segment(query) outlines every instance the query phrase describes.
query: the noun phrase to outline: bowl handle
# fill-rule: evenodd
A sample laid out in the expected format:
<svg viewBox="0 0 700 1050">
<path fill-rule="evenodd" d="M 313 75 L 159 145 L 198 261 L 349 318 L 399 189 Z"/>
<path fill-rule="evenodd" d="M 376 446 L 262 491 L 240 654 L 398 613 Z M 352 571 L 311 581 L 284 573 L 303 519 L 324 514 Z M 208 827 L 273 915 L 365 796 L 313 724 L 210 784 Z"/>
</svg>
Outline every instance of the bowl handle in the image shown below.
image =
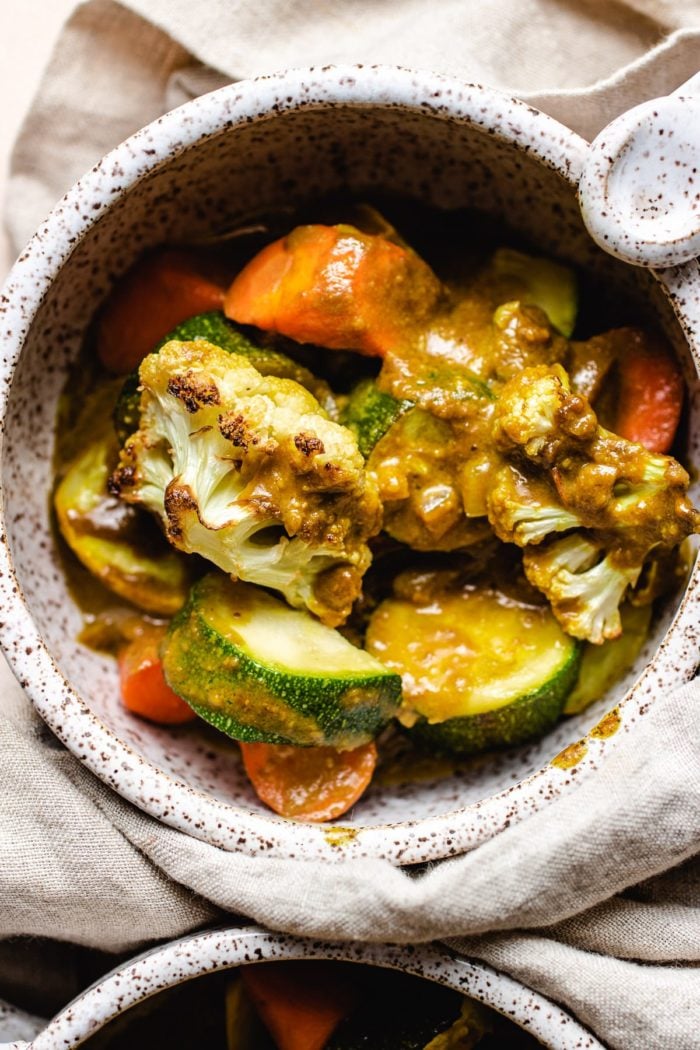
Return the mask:
<svg viewBox="0 0 700 1050">
<path fill-rule="evenodd" d="M 579 183 L 579 200 L 585 225 L 600 247 L 628 263 L 658 269 L 681 265 L 700 255 L 700 218 L 695 206 L 695 188 L 692 176 L 700 142 L 700 72 L 668 96 L 642 103 L 613 120 L 591 143 Z"/>
</svg>

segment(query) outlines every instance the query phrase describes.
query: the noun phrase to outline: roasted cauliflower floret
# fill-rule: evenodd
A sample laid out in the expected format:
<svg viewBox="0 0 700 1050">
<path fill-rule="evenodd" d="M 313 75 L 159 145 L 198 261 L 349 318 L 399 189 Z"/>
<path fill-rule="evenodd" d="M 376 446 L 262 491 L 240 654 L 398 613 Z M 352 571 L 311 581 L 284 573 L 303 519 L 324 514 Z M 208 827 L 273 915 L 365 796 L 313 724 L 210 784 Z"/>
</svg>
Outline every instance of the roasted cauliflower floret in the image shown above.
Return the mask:
<svg viewBox="0 0 700 1050">
<path fill-rule="evenodd" d="M 493 420 L 492 431 L 497 448 L 504 453 L 517 453 L 534 463 L 544 466 L 550 465 L 572 446 L 595 436 L 598 428 L 597 417 L 587 400 L 580 395 L 571 393 L 567 373 L 559 364 L 526 367 L 502 387 Z"/>
<path fill-rule="evenodd" d="M 527 547 L 524 554 L 524 565 L 527 578 L 546 595 L 559 622 L 569 635 L 599 644 L 622 633 L 619 606 L 628 588 L 636 583 L 642 568 L 641 564 L 633 565 L 616 564 L 614 554 L 605 554 L 604 546 L 579 533 L 573 533 L 543 547 Z"/>
<path fill-rule="evenodd" d="M 170 343 L 143 361 L 139 373 L 142 388 L 139 429 L 126 443 L 110 485 L 125 501 L 142 505 L 160 516 L 168 540 L 178 549 L 203 556 L 233 577 L 279 590 L 293 607 L 305 606 L 330 625 L 342 624 L 359 592 L 362 576 L 371 561 L 367 540 L 381 528 L 381 507 L 373 482 L 368 478 L 353 434 L 330 420 L 313 396 L 293 380 L 265 377 L 243 359 L 202 340 Z"/>
<path fill-rule="evenodd" d="M 566 372 L 559 365 L 530 367 L 504 385 L 492 419 L 493 441 L 503 457 L 503 466 L 495 472 L 487 499 L 489 521 L 500 539 L 526 548 L 524 562 L 527 579 L 545 593 L 561 623 L 570 634 L 598 643 L 621 633 L 617 607 L 630 585 L 634 586 L 645 564 L 676 549 L 689 534 L 700 531 L 700 514 L 687 498 L 689 476 L 672 457 L 655 454 L 600 427 L 593 409 L 585 398 L 571 392 Z M 573 535 L 531 551 L 555 533 L 577 530 Z"/>
<path fill-rule="evenodd" d="M 554 487 L 546 478 L 538 478 L 506 461 L 492 475 L 487 496 L 488 518 L 497 536 L 505 542 L 513 542 L 520 546 L 539 544 L 553 533 L 571 530 L 584 524 L 579 516 L 562 506 Z"/>
</svg>

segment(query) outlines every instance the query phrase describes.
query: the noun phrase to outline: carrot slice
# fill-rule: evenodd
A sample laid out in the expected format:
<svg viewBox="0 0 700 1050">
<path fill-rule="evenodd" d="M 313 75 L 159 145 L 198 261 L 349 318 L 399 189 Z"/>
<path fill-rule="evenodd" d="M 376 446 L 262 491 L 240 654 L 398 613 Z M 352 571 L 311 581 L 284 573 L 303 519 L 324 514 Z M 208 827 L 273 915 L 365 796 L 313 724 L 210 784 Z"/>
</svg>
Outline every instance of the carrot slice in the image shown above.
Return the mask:
<svg viewBox="0 0 700 1050">
<path fill-rule="evenodd" d="M 336 237 L 330 227 L 315 226 L 305 228 L 304 236 L 282 238 L 266 246 L 241 271 L 226 292 L 224 310 L 227 316 L 241 324 L 250 324 L 265 330 L 278 331 L 288 334 L 304 327 L 304 312 L 309 313 L 308 304 L 305 312 L 303 293 L 316 282 L 336 242 Z"/>
<path fill-rule="evenodd" d="M 322 1050 L 338 1024 L 350 1013 L 356 1002 L 357 993 L 344 977 L 325 962 L 290 961 L 259 964 L 244 967 L 240 971 L 245 990 L 280 1050 Z"/>
<path fill-rule="evenodd" d="M 286 817 L 311 821 L 323 821 L 336 818 L 348 810 L 360 797 L 370 783 L 377 761 L 376 745 L 372 742 L 351 750 L 341 751 L 328 747 L 307 748 L 259 743 L 240 743 L 245 770 L 259 798 L 274 811 Z"/>
<path fill-rule="evenodd" d="M 658 339 L 641 330 L 629 328 L 621 330 L 619 334 L 624 336 L 624 345 L 619 349 L 618 368 L 620 384 L 619 398 L 614 429 L 622 437 L 642 445 L 651 452 L 664 453 L 670 449 L 677 429 L 683 404 L 684 388 L 682 376 L 670 349 Z"/>
<path fill-rule="evenodd" d="M 132 267 L 116 286 L 100 313 L 97 324 L 97 353 L 104 367 L 116 374 L 127 374 L 140 364 L 141 360 L 177 325 L 193 315 L 222 308 L 224 289 L 202 272 L 202 264 L 196 254 L 177 249 L 167 249 L 146 256 Z"/>
<path fill-rule="evenodd" d="M 142 632 L 121 651 L 118 658 L 122 701 L 127 709 L 158 724 L 175 725 L 192 721 L 197 717 L 193 711 L 166 683 L 158 653 L 158 648 L 167 628 L 153 625 Z"/>
<path fill-rule="evenodd" d="M 282 334 L 301 343 L 312 343 L 332 349 L 353 349 L 370 356 L 382 356 L 414 327 L 426 320 L 441 294 L 441 284 L 424 261 L 411 250 L 380 235 L 365 234 L 350 226 L 300 225 L 287 236 L 267 246 L 246 265 L 227 291 L 223 310 L 232 320 Z"/>
</svg>

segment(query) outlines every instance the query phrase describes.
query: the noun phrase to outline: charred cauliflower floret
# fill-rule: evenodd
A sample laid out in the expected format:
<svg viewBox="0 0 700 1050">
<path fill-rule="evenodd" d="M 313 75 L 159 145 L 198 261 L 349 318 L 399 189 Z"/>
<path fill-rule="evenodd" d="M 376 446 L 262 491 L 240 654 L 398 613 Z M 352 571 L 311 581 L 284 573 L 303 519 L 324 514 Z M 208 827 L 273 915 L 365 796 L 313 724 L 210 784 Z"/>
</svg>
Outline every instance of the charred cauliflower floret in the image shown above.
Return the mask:
<svg viewBox="0 0 700 1050">
<path fill-rule="evenodd" d="M 587 400 L 580 395 L 571 393 L 567 373 L 559 364 L 526 367 L 502 387 L 492 423 L 492 433 L 497 449 L 506 454 L 516 454 L 537 465 L 549 467 L 570 448 L 594 437 L 598 429 L 597 417 Z"/>
<path fill-rule="evenodd" d="M 599 644 L 605 640 L 619 636 L 621 629 L 619 607 L 629 587 L 636 583 L 642 568 L 641 564 L 616 564 L 614 552 L 606 554 L 604 546 L 577 531 L 544 546 L 526 548 L 523 561 L 526 575 L 529 581 L 546 595 L 559 622 L 568 634 Z"/>
<path fill-rule="evenodd" d="M 554 533 L 566 531 L 579 527 L 584 523 L 578 515 L 562 505 L 552 484 L 545 478 L 539 478 L 513 464 L 505 462 L 491 476 L 487 497 L 489 520 L 497 536 L 505 542 L 513 542 L 522 547 L 538 544 Z"/>
<path fill-rule="evenodd" d="M 128 439 L 110 485 L 126 501 L 144 506 L 160 516 L 168 539 L 178 549 L 204 557 L 232 576 L 280 591 L 293 607 L 307 607 L 329 625 L 342 624 L 359 592 L 362 577 L 371 560 L 366 541 L 381 528 L 381 505 L 352 433 L 329 419 L 312 394 L 291 380 L 263 376 L 244 360 L 202 340 L 170 343 L 143 361 L 139 373 L 142 388 L 139 430 Z"/>
<path fill-rule="evenodd" d="M 529 581 L 545 593 L 564 629 L 574 636 L 598 643 L 620 634 L 619 605 L 629 587 L 635 585 L 645 564 L 676 549 L 689 534 L 700 531 L 700 514 L 687 498 L 689 475 L 674 458 L 653 453 L 600 427 L 593 409 L 583 396 L 572 393 L 566 372 L 558 365 L 529 367 L 504 385 L 492 421 L 493 440 L 502 457 L 502 466 L 495 472 L 487 500 L 489 521 L 500 539 L 525 547 L 524 564 Z M 576 531 L 572 534 L 552 541 L 553 533 Z"/>
</svg>

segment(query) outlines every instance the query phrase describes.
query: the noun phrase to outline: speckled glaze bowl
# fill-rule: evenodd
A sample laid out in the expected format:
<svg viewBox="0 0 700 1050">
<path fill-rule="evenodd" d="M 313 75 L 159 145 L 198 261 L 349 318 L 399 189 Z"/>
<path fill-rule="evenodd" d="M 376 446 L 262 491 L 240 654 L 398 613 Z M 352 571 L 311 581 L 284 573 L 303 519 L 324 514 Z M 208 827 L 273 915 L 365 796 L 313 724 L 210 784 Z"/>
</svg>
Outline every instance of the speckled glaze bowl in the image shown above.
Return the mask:
<svg viewBox="0 0 700 1050">
<path fill-rule="evenodd" d="M 283 959 L 326 959 L 393 969 L 434 981 L 478 1000 L 507 1017 L 552 1050 L 602 1050 L 602 1044 L 563 1009 L 513 979 L 479 962 L 468 960 L 438 946 L 401 947 L 313 942 L 270 933 L 255 926 L 241 929 L 222 929 L 194 935 L 165 945 L 141 955 L 101 979 L 71 1003 L 30 1040 L 0 1045 L 0 1050 L 72 1050 L 112 1020 L 158 992 L 203 975 L 243 965 Z"/>
<path fill-rule="evenodd" d="M 384 67 L 294 71 L 228 87 L 194 101 L 154 122 L 112 152 L 74 187 L 42 225 L 13 270 L 1 301 L 4 524 L 0 552 L 1 638 L 13 668 L 38 711 L 74 754 L 115 790 L 158 819 L 223 848 L 270 855 L 318 857 L 379 856 L 406 864 L 443 857 L 471 848 L 590 775 L 623 734 L 631 732 L 659 689 L 668 690 L 692 676 L 698 656 L 698 565 L 683 595 L 675 594 L 661 611 L 634 671 L 600 702 L 578 717 L 563 721 L 541 741 L 515 751 L 478 758 L 452 776 L 376 783 L 337 829 L 277 819 L 258 802 L 241 770 L 236 746 L 206 731 L 159 729 L 129 715 L 118 703 L 115 663 L 75 643 L 81 620 L 58 563 L 48 507 L 56 403 L 91 316 L 118 277 L 144 249 L 162 242 L 201 237 L 281 204 L 306 202 L 328 192 L 390 190 L 445 208 L 469 206 L 500 217 L 545 251 L 569 260 L 638 301 L 640 319 L 655 319 L 675 344 L 691 391 L 686 461 L 698 465 L 698 347 L 700 343 L 700 286 L 696 263 L 658 274 L 625 266 L 596 248 L 583 226 L 574 194 L 588 144 L 554 120 L 495 91 L 430 74 Z"/>
</svg>

